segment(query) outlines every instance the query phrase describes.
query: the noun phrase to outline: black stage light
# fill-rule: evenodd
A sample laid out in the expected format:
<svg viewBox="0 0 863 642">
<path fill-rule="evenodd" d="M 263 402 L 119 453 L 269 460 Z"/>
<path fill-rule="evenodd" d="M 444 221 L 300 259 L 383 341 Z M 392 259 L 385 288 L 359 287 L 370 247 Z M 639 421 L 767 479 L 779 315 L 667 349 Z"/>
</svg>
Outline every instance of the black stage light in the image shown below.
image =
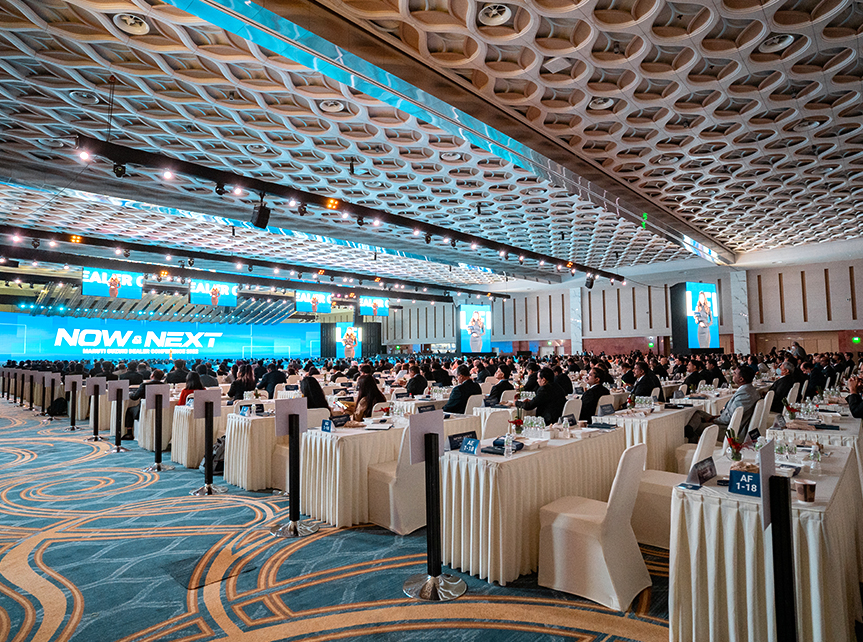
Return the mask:
<svg viewBox="0 0 863 642">
<path fill-rule="evenodd" d="M 115 163 L 113 167 L 113 172 L 117 178 L 121 178 L 125 176 L 126 172 L 126 166 L 121 163 Z"/>
<path fill-rule="evenodd" d="M 428 244 L 430 244 L 432 239 L 432 235 L 430 233 L 426 233 L 425 236 L 425 242 Z"/>
<path fill-rule="evenodd" d="M 451 246 L 456 249 L 457 243 L 456 239 L 452 239 L 451 242 Z"/>
<path fill-rule="evenodd" d="M 40 245 L 40 240 L 38 239 L 33 239 L 31 243 L 33 249 L 37 249 Z"/>
<path fill-rule="evenodd" d="M 359 226 L 363 226 L 364 224 L 364 218 L 361 216 L 360 215 L 357 219 L 357 225 Z"/>
<path fill-rule="evenodd" d="M 192 267 L 194 264 L 195 260 L 194 258 L 190 258 L 189 257 L 188 262 L 189 267 Z"/>
<path fill-rule="evenodd" d="M 251 224 L 257 228 L 264 229 L 267 227 L 271 213 L 271 209 L 264 204 L 264 195 L 261 193 L 261 201 L 254 206 L 251 220 Z"/>
<path fill-rule="evenodd" d="M 300 216 L 304 216 L 307 212 L 307 206 L 303 203 L 302 202 L 297 209 L 297 211 Z"/>
<path fill-rule="evenodd" d="M 593 288 L 595 279 L 592 275 L 588 275 L 586 279 L 585 280 L 585 288 L 589 290 Z"/>
<path fill-rule="evenodd" d="M 248 265 L 248 271 L 251 272 L 253 271 L 253 267 L 250 263 L 250 265 Z"/>
<path fill-rule="evenodd" d="M 214 189 L 215 193 L 220 196 L 224 195 L 227 191 L 224 184 L 220 182 L 217 182 Z"/>
<path fill-rule="evenodd" d="M 125 258 L 129 258 L 131 254 L 130 250 L 129 249 L 125 249 L 123 252 L 123 254 Z"/>
</svg>

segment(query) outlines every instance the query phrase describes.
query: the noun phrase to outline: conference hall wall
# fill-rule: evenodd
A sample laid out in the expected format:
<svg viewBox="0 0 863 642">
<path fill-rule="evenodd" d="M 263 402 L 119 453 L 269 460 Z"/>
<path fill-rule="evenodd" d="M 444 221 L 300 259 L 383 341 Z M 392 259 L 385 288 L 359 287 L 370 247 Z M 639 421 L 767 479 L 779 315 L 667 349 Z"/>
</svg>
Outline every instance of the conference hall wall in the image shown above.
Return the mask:
<svg viewBox="0 0 863 642">
<path fill-rule="evenodd" d="M 156 360 L 174 358 L 315 358 L 321 355 L 321 328 L 319 323 L 285 323 L 269 325 L 210 324 L 75 318 L 58 316 L 46 317 L 12 313 L 0 313 L 0 360 L 46 359 L 91 360 L 95 359 L 128 360 Z"/>
</svg>

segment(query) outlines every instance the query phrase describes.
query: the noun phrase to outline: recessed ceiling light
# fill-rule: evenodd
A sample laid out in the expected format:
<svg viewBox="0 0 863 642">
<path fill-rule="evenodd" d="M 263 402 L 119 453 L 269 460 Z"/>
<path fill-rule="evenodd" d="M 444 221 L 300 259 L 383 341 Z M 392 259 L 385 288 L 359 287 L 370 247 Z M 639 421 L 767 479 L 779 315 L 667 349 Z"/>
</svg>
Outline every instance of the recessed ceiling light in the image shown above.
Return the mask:
<svg viewBox="0 0 863 642">
<path fill-rule="evenodd" d="M 58 138 L 44 138 L 37 141 L 42 145 L 46 147 L 55 149 L 64 147 L 68 144 L 62 139 Z"/>
<path fill-rule="evenodd" d="M 345 110 L 345 104 L 340 101 L 334 100 L 327 100 L 321 102 L 319 106 L 321 110 L 327 113 L 337 113 L 341 112 Z"/>
<path fill-rule="evenodd" d="M 124 13 L 113 15 L 113 23 L 122 31 L 131 35 L 144 35 L 148 34 L 150 30 L 150 25 L 140 16 Z"/>
<path fill-rule="evenodd" d="M 454 161 L 460 161 L 462 158 L 460 153 L 454 152 L 444 152 L 440 154 L 441 160 L 453 162 Z"/>
<path fill-rule="evenodd" d="M 257 144 L 251 144 L 246 146 L 246 149 L 249 153 L 257 155 L 269 154 L 271 150 L 265 145 L 256 143 Z"/>
<path fill-rule="evenodd" d="M 480 23 L 486 26 L 497 26 L 505 24 L 512 16 L 512 11 L 507 5 L 494 3 L 485 4 L 480 12 L 478 18 Z"/>
<path fill-rule="evenodd" d="M 610 109 L 614 104 L 614 100 L 610 98 L 606 97 L 596 97 L 591 100 L 588 104 L 589 109 L 598 111 Z"/>
<path fill-rule="evenodd" d="M 69 93 L 70 98 L 76 103 L 84 105 L 96 105 L 99 101 L 98 95 L 92 92 L 80 90 L 74 90 Z"/>
<path fill-rule="evenodd" d="M 758 51 L 762 53 L 776 53 L 785 49 L 794 42 L 794 36 L 790 34 L 780 34 L 769 37 L 758 46 Z"/>
</svg>

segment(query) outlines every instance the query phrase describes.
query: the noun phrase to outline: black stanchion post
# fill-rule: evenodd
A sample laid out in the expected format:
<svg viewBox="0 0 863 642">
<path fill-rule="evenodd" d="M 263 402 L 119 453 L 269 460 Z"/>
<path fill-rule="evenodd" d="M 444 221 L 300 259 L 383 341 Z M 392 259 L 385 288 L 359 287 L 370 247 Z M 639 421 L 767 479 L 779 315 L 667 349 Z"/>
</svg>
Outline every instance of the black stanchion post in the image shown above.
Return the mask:
<svg viewBox="0 0 863 642">
<path fill-rule="evenodd" d="M 162 440 L 163 418 L 162 410 L 163 404 L 163 396 L 158 394 L 155 396 L 154 433 L 155 455 L 155 464 L 160 467 L 162 462 Z"/>
<path fill-rule="evenodd" d="M 76 431 L 77 403 L 77 380 L 71 383 L 70 400 L 69 406 L 70 410 L 70 424 L 69 431 Z"/>
<path fill-rule="evenodd" d="M 163 411 L 164 405 L 170 393 L 170 387 L 166 384 L 160 384 L 156 386 L 152 386 L 153 390 L 148 389 L 146 400 L 148 413 L 152 405 L 154 414 L 154 439 L 155 457 L 154 464 L 144 469 L 144 472 L 162 472 L 174 470 L 174 465 L 166 465 L 162 463 L 162 442 L 163 420 Z"/>
<path fill-rule="evenodd" d="M 13 372 L 13 380 L 14 387 L 12 397 L 12 404 L 16 403 L 17 398 L 18 394 L 18 379 L 17 372 Z"/>
<path fill-rule="evenodd" d="M 797 642 L 797 628 L 795 594 L 795 586 L 792 532 L 792 520 L 790 478 L 773 476 L 769 478 L 770 508 L 772 535 L 774 588 L 775 596 L 776 642 Z"/>
<path fill-rule="evenodd" d="M 5 396 L 8 400 L 8 374 L 6 370 L 3 370 L 2 375 L 2 392 L 0 392 L 0 398 Z"/>
<path fill-rule="evenodd" d="M 93 384 L 92 383 L 91 392 L 93 400 L 91 411 L 91 419 L 93 426 L 93 435 L 87 438 L 86 441 L 94 441 L 92 442 L 107 441 L 99 435 L 99 424 L 100 414 L 99 407 L 103 384 L 97 382 Z"/>
<path fill-rule="evenodd" d="M 213 403 L 208 401 L 205 407 L 205 486 L 212 486 L 213 482 L 213 449 L 214 445 L 213 440 Z"/>
<path fill-rule="evenodd" d="M 214 486 L 213 479 L 214 418 L 218 407 L 221 411 L 220 400 L 220 389 L 205 391 L 196 391 L 194 397 L 195 419 L 200 417 L 203 410 L 204 427 L 205 453 L 204 461 L 205 467 L 205 485 L 189 493 L 194 496 L 201 496 L 225 493 L 228 489 L 223 486 Z"/>
<path fill-rule="evenodd" d="M 115 410 L 115 436 L 114 445 L 109 452 L 116 453 L 129 452 L 129 449 L 122 446 L 121 442 L 123 433 L 123 402 L 125 397 L 124 392 L 128 395 L 128 384 L 125 388 L 116 382 L 111 382 L 110 386 L 117 384 L 114 390 L 114 401 L 116 405 Z"/>
<path fill-rule="evenodd" d="M 31 372 L 29 376 L 29 411 L 33 411 L 35 391 L 35 387 L 34 374 Z"/>
<path fill-rule="evenodd" d="M 51 404 L 53 404 L 56 398 L 56 376 L 52 376 L 50 386 L 50 396 L 49 409 Z M 53 421 L 55 417 L 51 416 L 49 419 Z"/>
<path fill-rule="evenodd" d="M 47 377 L 43 376 L 42 383 L 42 409 L 41 416 L 47 416 L 46 395 L 47 391 L 46 378 Z"/>
<path fill-rule="evenodd" d="M 300 463 L 301 431 L 300 416 L 297 411 L 306 413 L 306 399 L 291 399 L 276 401 L 277 429 L 277 434 L 284 434 L 283 429 L 285 418 L 287 423 L 287 433 L 289 442 L 288 465 L 288 488 L 290 500 L 289 509 L 289 521 L 285 524 L 274 524 L 269 529 L 273 536 L 285 538 L 296 538 L 311 535 L 319 530 L 319 525 L 308 520 L 304 521 L 300 519 L 301 514 L 300 505 Z M 283 410 L 287 408 L 294 410 Z"/>
<path fill-rule="evenodd" d="M 21 374 L 20 389 L 19 401 L 19 405 L 23 408 L 25 400 L 24 398 L 25 394 L 26 372 L 22 370 Z"/>
</svg>

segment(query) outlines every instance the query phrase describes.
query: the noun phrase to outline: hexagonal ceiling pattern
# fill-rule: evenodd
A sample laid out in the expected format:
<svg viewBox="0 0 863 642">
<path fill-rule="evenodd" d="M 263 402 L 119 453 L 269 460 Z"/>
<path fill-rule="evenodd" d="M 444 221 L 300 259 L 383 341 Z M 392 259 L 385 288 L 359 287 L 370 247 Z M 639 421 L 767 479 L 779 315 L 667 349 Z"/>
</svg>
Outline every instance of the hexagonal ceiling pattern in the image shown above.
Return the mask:
<svg viewBox="0 0 863 642">
<path fill-rule="evenodd" d="M 553 141 L 600 167 L 738 253 L 774 247 L 859 237 L 863 229 L 863 6 L 859 0 L 537 0 L 480 3 L 473 0 L 319 0 L 331 8 L 498 107 L 506 110 Z M 267 2 L 275 11 L 285 0 Z"/>
<path fill-rule="evenodd" d="M 122 181 L 115 178 L 110 164 L 94 162 L 84 168 L 71 147 L 76 133 L 107 138 L 119 144 L 152 151 L 388 211 L 602 270 L 690 257 L 690 252 L 571 191 L 567 191 L 442 129 L 161 2 L 92 0 L 0 0 L 0 137 L 7 155 L 0 169 L 17 182 L 23 167 L 57 187 L 103 188 L 106 193 L 233 218 L 247 217 L 255 198 L 214 199 L 211 186 L 191 180 L 161 181 L 156 170 L 132 167 Z M 448 276 L 449 266 L 468 263 L 536 278 L 555 278 L 553 266 L 521 266 L 503 262 L 494 249 L 454 250 L 437 241 L 428 248 L 404 229 L 359 229 L 336 212 L 314 211 L 302 219 L 280 202 L 281 215 L 273 223 L 296 230 L 405 250 L 441 259 L 448 275 L 436 274 L 434 266 L 420 265 L 405 268 L 414 278 Z M 298 251 L 263 239 L 247 250 L 254 255 Z M 307 244 L 302 249 L 323 262 L 344 259 L 339 253 L 323 256 Z M 469 270 L 459 276 L 468 284 L 477 274 Z"/>
</svg>

